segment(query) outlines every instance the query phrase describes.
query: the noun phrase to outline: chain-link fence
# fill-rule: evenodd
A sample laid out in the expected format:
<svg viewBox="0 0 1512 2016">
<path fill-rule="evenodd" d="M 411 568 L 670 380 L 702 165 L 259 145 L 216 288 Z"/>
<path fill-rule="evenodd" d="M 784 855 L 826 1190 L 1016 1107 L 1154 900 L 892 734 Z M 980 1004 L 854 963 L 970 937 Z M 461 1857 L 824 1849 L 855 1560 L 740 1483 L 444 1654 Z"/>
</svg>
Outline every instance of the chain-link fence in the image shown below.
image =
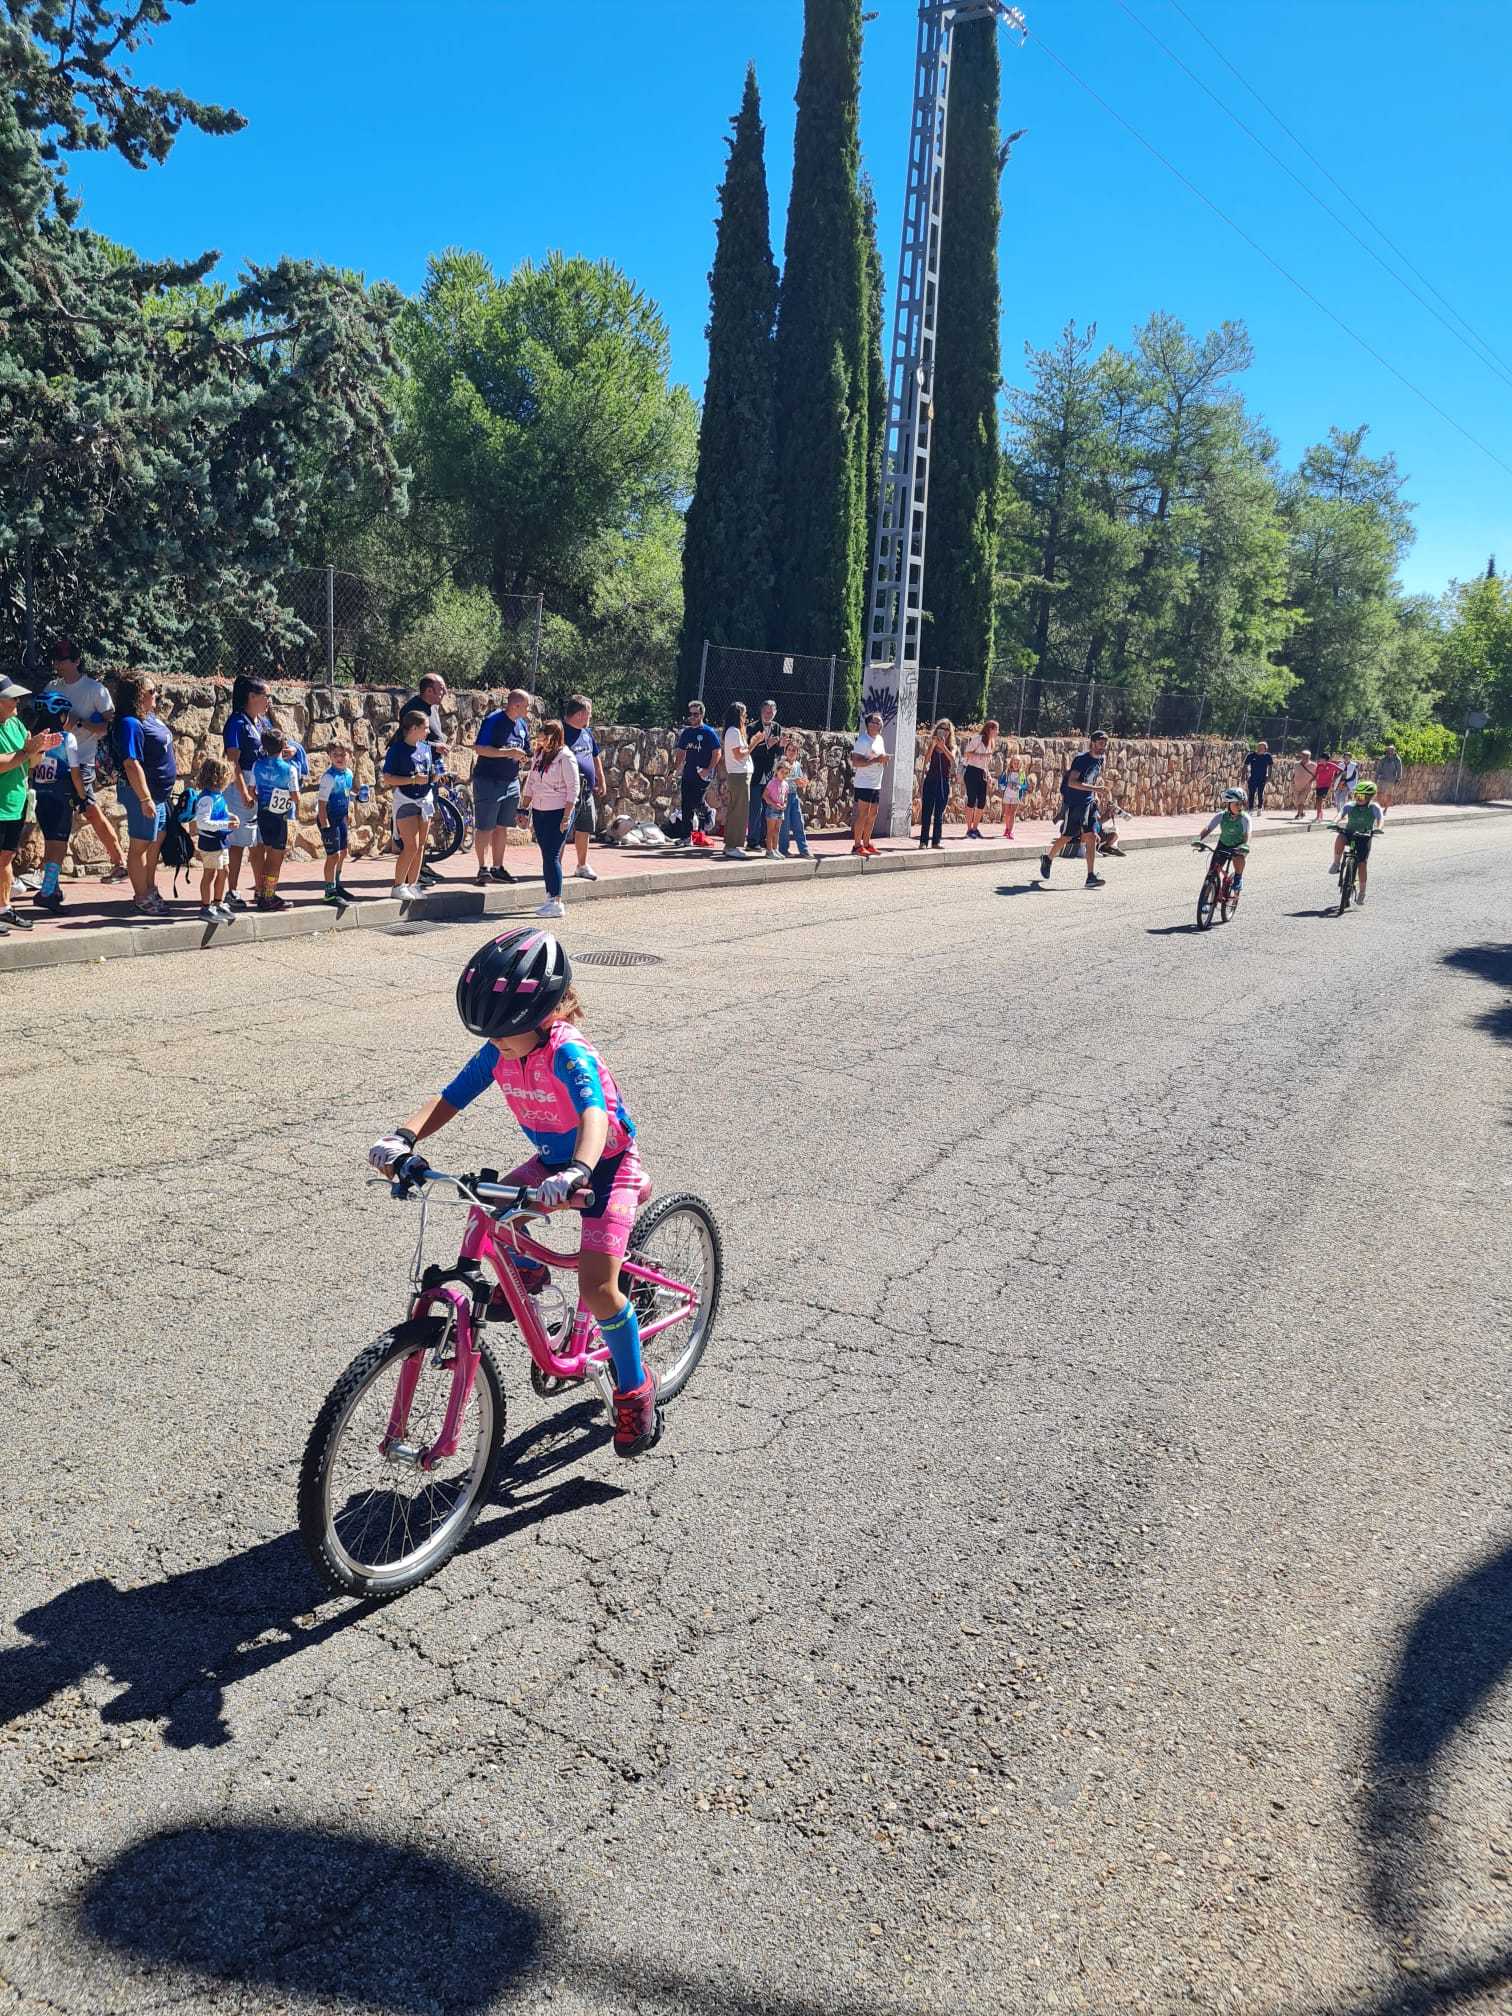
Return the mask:
<svg viewBox="0 0 1512 2016">
<path fill-rule="evenodd" d="M 329 566 L 298 569 L 276 582 L 279 607 L 295 619 L 295 638 L 280 638 L 271 628 L 232 614 L 219 622 L 217 641 L 202 654 L 195 670 L 204 675 L 268 674 L 277 667 L 286 677 L 318 686 L 360 684 L 412 686 L 425 671 L 436 672 L 455 685 L 519 685 L 534 693 L 539 674 L 544 601 L 541 595 L 490 596 L 477 592 L 404 590 Z"/>
<path fill-rule="evenodd" d="M 843 694 L 836 700 L 837 663 L 836 658 L 745 649 L 704 643 L 697 691 L 710 721 L 720 725 L 730 704 L 740 700 L 753 710 L 768 698 L 776 702 L 779 720 L 791 726 L 822 729 L 852 725 L 836 718 L 837 705 L 844 711 Z"/>
</svg>

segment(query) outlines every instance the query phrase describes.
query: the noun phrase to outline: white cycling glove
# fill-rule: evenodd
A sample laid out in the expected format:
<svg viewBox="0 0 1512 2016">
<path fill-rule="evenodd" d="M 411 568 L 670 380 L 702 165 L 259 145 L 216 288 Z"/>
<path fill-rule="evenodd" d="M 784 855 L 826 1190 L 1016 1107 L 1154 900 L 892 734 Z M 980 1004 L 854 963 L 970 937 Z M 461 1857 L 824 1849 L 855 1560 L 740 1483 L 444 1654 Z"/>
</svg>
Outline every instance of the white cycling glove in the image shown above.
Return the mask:
<svg viewBox="0 0 1512 2016">
<path fill-rule="evenodd" d="M 390 1134 L 373 1145 L 368 1152 L 368 1159 L 371 1165 L 381 1173 L 385 1173 L 414 1149 L 414 1135 L 407 1130 L 400 1130 Z"/>
<path fill-rule="evenodd" d="M 542 1206 L 553 1208 L 566 1203 L 574 1194 L 588 1186 L 590 1173 L 582 1164 L 575 1162 L 558 1171 L 553 1172 L 535 1189 Z"/>
</svg>

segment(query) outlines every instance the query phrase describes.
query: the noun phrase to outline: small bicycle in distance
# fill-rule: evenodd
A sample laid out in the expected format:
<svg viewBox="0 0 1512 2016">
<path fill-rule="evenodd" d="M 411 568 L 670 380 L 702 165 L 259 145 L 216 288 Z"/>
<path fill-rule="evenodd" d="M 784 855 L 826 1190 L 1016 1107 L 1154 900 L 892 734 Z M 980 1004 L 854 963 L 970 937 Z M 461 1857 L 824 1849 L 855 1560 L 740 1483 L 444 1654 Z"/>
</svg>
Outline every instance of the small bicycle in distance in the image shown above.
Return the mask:
<svg viewBox="0 0 1512 2016">
<path fill-rule="evenodd" d="M 531 1190 L 499 1182 L 495 1170 L 454 1177 L 432 1169 L 422 1156 L 412 1154 L 397 1166 L 390 1189 L 396 1201 L 420 1195 L 421 1214 L 408 1319 L 377 1338 L 351 1362 L 320 1409 L 304 1454 L 298 1489 L 299 1530 L 319 1575 L 335 1591 L 371 1599 L 393 1598 L 425 1582 L 454 1556 L 498 1481 L 506 1415 L 503 1381 L 487 1329 L 502 1322 L 516 1325 L 532 1359 L 532 1385 L 543 1399 L 591 1383 L 612 1420 L 613 1386 L 607 1351 L 591 1316 L 546 1274 L 576 1271 L 578 1255 L 561 1253 L 528 1237 L 525 1227 L 547 1215 Z M 636 1220 L 620 1276 L 636 1308 L 642 1345 L 663 1405 L 682 1392 L 703 1355 L 718 1312 L 722 1267 L 721 1238 L 710 1208 L 685 1193 L 652 1203 Z M 452 1266 L 422 1266 L 430 1185 L 450 1185 L 470 1207 L 460 1251 Z"/>
<path fill-rule="evenodd" d="M 1197 926 L 1199 930 L 1209 929 L 1216 918 L 1226 923 L 1237 912 L 1241 894 L 1234 886 L 1236 879 L 1236 857 L 1234 851 L 1221 845 L 1212 846 L 1200 839 L 1192 843 L 1197 850 L 1213 854 L 1199 894 L 1197 909 Z"/>
<path fill-rule="evenodd" d="M 1342 825 L 1331 824 L 1329 830 L 1344 836 L 1345 845 L 1339 868 L 1339 900 L 1335 911 L 1322 913 L 1343 916 L 1353 902 L 1364 899 L 1356 895 L 1359 866 L 1358 842 L 1360 837 Z M 1372 838 L 1378 837 L 1381 830 L 1378 826 Z"/>
</svg>

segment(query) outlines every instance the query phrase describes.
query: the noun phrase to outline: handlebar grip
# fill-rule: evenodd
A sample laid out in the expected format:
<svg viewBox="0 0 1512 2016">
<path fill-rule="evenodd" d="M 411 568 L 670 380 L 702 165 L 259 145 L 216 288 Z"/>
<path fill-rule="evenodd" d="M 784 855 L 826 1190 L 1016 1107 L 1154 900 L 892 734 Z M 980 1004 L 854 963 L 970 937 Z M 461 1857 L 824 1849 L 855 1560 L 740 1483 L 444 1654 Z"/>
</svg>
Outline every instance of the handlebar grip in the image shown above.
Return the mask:
<svg viewBox="0 0 1512 2016">
<path fill-rule="evenodd" d="M 430 1165 L 424 1156 L 413 1154 L 405 1157 L 396 1165 L 390 1193 L 397 1198 L 405 1197 L 413 1185 L 424 1181 L 430 1171 Z"/>
</svg>

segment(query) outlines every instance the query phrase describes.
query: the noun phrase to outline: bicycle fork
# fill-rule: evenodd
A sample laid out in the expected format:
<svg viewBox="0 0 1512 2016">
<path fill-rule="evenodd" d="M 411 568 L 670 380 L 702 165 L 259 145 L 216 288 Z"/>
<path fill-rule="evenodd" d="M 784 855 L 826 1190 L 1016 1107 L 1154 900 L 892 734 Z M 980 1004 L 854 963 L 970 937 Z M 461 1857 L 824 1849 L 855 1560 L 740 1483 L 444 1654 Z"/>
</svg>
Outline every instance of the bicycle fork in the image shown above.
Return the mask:
<svg viewBox="0 0 1512 2016">
<path fill-rule="evenodd" d="M 380 1442 L 380 1455 L 393 1462 L 427 1471 L 456 1454 L 459 1445 L 461 1424 L 478 1370 L 479 1354 L 475 1341 L 471 1300 L 459 1286 L 449 1285 L 432 1290 L 415 1304 L 411 1317 L 418 1320 L 434 1312 L 436 1302 L 448 1305 L 442 1336 L 435 1348 L 438 1365 L 445 1365 L 444 1352 L 449 1338 L 453 1345 L 451 1388 L 440 1435 L 428 1448 L 406 1440 L 410 1412 L 426 1355 L 423 1350 L 412 1353 L 401 1368 L 385 1432 Z"/>
</svg>

